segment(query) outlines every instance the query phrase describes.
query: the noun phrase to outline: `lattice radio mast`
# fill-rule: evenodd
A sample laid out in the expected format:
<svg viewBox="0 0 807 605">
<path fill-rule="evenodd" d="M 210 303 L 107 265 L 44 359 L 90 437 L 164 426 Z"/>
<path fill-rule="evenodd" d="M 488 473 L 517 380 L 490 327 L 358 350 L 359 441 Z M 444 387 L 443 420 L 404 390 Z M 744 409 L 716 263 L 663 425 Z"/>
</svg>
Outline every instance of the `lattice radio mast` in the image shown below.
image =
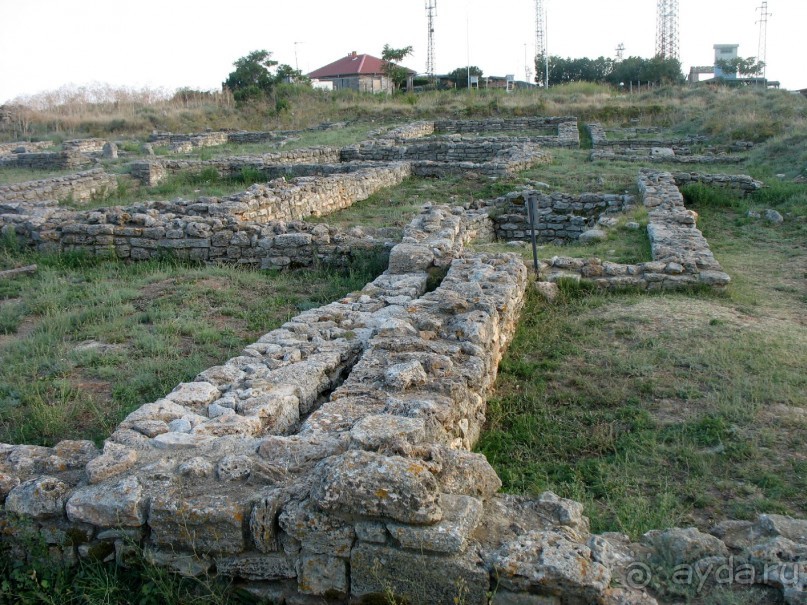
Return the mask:
<svg viewBox="0 0 807 605">
<path fill-rule="evenodd" d="M 678 26 L 679 18 L 679 5 L 678 0 L 657 0 L 657 20 L 656 43 L 656 56 L 665 59 L 679 59 L 679 30 Z"/>
<path fill-rule="evenodd" d="M 616 48 L 616 61 L 621 63 L 622 59 L 623 61 L 625 48 L 624 43 L 620 43 Z"/>
<path fill-rule="evenodd" d="M 764 0 L 756 10 L 760 11 L 760 19 L 757 21 L 760 27 L 759 36 L 757 60 L 762 63 L 762 71 L 761 75 L 763 79 L 766 77 L 766 64 L 767 28 L 768 18 L 773 14 L 768 12 L 768 2 Z"/>
<path fill-rule="evenodd" d="M 427 60 L 426 71 L 430 80 L 434 80 L 435 70 L 435 48 L 434 35 L 435 31 L 434 26 L 434 20 L 436 16 L 436 0 L 427 0 L 425 7 L 427 12 L 428 28 L 428 39 Z"/>
<path fill-rule="evenodd" d="M 543 0 L 535 0 L 536 22 L 536 40 L 535 55 L 536 69 L 538 74 L 544 71 L 543 83 L 544 87 L 548 87 L 548 71 L 540 66 L 547 66 L 548 62 L 546 43 L 546 25 L 544 4 Z"/>
</svg>

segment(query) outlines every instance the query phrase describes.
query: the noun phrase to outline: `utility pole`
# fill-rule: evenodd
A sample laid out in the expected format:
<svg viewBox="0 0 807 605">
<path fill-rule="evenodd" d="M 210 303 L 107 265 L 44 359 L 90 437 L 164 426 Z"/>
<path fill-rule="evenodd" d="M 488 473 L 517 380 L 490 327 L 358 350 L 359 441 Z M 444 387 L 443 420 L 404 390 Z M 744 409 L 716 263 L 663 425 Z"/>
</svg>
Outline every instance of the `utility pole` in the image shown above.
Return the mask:
<svg viewBox="0 0 807 605">
<path fill-rule="evenodd" d="M 679 45 L 679 5 L 678 0 L 657 0 L 657 17 L 656 40 L 656 56 L 663 59 L 679 59 L 680 50 Z"/>
<path fill-rule="evenodd" d="M 435 44 L 434 37 L 435 31 L 434 24 L 434 20 L 436 16 L 436 0 L 427 0 L 425 7 L 427 12 L 428 32 L 427 62 L 426 71 L 430 80 L 433 81 L 435 73 Z"/>
<path fill-rule="evenodd" d="M 758 48 L 757 60 L 762 63 L 762 71 L 761 75 L 764 80 L 766 77 L 766 72 L 767 64 L 766 57 L 767 35 L 767 28 L 768 18 L 773 14 L 768 12 L 768 1 L 762 1 L 761 6 L 756 8 L 756 10 L 760 11 L 760 19 L 756 22 L 760 25 Z"/>
</svg>

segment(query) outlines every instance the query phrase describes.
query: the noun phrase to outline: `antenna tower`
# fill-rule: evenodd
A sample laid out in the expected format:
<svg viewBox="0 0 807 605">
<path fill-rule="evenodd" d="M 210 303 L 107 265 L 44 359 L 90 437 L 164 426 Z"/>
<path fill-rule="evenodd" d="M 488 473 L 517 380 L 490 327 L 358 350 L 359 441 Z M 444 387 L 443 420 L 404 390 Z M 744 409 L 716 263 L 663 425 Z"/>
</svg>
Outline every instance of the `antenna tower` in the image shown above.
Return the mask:
<svg viewBox="0 0 807 605">
<path fill-rule="evenodd" d="M 757 23 L 760 25 L 757 60 L 762 63 L 762 71 L 761 75 L 763 79 L 766 77 L 766 57 L 767 35 L 767 28 L 768 18 L 773 14 L 768 12 L 768 1 L 762 1 L 761 6 L 756 8 L 756 10 L 760 11 L 760 17 Z"/>
<path fill-rule="evenodd" d="M 620 43 L 616 48 L 616 61 L 621 63 L 622 59 L 623 61 L 625 48 L 624 43 Z"/>
<path fill-rule="evenodd" d="M 536 22 L 536 40 L 535 55 L 536 69 L 538 72 L 543 71 L 540 66 L 546 63 L 547 59 L 546 38 L 546 26 L 544 4 L 543 0 L 535 0 Z M 544 87 L 549 86 L 545 75 L 543 82 Z"/>
<path fill-rule="evenodd" d="M 679 59 L 679 4 L 678 0 L 657 0 L 657 20 L 656 43 L 656 56 L 665 59 Z"/>
<path fill-rule="evenodd" d="M 436 16 L 436 0 L 427 0 L 425 7 L 427 12 L 428 28 L 428 42 L 426 73 L 432 81 L 435 73 L 435 63 L 434 20 Z"/>
</svg>

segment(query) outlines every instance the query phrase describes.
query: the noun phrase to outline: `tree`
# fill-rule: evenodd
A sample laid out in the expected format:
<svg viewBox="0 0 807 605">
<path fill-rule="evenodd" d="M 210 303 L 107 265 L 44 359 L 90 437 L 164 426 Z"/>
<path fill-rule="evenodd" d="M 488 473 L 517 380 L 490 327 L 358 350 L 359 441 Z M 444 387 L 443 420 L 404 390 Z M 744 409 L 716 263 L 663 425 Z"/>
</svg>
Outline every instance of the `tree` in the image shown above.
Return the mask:
<svg viewBox="0 0 807 605">
<path fill-rule="evenodd" d="M 744 77 L 749 77 L 758 75 L 762 73 L 765 66 L 764 62 L 756 60 L 756 57 L 740 58 L 742 57 L 736 57 L 732 59 L 723 59 L 715 62 L 715 66 L 719 68 L 723 72 L 723 76 L 731 78 L 738 74 Z"/>
<path fill-rule="evenodd" d="M 468 75 L 481 77 L 483 75 L 483 71 L 476 66 L 470 66 L 470 68 L 466 66 L 467 67 L 460 67 L 454 70 L 447 75 L 447 80 L 452 81 L 457 88 L 468 88 Z"/>
<path fill-rule="evenodd" d="M 397 64 L 414 51 L 412 45 L 399 49 L 392 48 L 386 43 L 382 52 L 382 68 L 385 74 L 392 84 L 395 89 L 398 89 L 405 84 L 408 78 L 409 70 Z"/>
<path fill-rule="evenodd" d="M 647 82 L 657 84 L 681 84 L 686 80 L 681 70 L 681 63 L 677 59 L 671 58 L 654 57 L 650 59 L 646 59 L 639 57 L 628 57 L 614 65 L 613 69 L 604 80 L 614 85 L 626 84 L 630 82 Z"/>
<path fill-rule="evenodd" d="M 223 86 L 231 91 L 236 101 L 242 103 L 251 100 L 270 96 L 277 81 L 276 76 L 269 70 L 277 65 L 277 61 L 271 60 L 271 52 L 264 50 L 258 50 L 236 60 L 234 64 L 236 69 L 230 73 Z"/>
</svg>

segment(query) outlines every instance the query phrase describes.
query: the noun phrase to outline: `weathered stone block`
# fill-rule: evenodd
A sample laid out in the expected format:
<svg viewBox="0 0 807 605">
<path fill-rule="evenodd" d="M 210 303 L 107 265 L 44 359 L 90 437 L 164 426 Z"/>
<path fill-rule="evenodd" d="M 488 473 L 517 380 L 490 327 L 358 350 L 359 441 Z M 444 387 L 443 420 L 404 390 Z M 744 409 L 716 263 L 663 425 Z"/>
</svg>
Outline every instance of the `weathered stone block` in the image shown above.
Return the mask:
<svg viewBox="0 0 807 605">
<path fill-rule="evenodd" d="M 387 528 L 392 536 L 404 548 L 412 550 L 453 554 L 465 551 L 470 533 L 475 529 L 482 516 L 483 508 L 480 500 L 466 496 L 456 496 L 443 494 L 440 502 L 443 513 L 443 519 L 435 525 L 427 526 L 404 525 L 395 523 L 387 523 Z"/>
<path fill-rule="evenodd" d="M 112 486 L 104 485 L 93 486 L 77 490 L 67 502 L 66 508 L 67 516 L 71 521 L 88 523 L 100 527 L 117 527 L 121 526 L 134 527 L 142 525 L 145 521 L 146 498 L 141 485 L 136 477 L 129 477 Z"/>
<path fill-rule="evenodd" d="M 358 598 L 367 595 L 386 595 L 391 591 L 394 595 L 414 604 L 450 605 L 461 602 L 471 605 L 486 605 L 488 592 L 491 586 L 489 573 L 475 556 L 455 557 L 436 556 L 399 550 L 390 547 L 360 543 L 352 550 L 350 564 L 351 595 Z"/>
<path fill-rule="evenodd" d="M 346 514 L 356 514 L 384 518 L 414 524 L 432 524 L 442 519 L 437 481 L 426 466 L 420 462 L 395 456 L 390 457 L 363 451 L 350 451 L 339 456 L 325 460 L 316 469 L 317 482 L 312 491 L 312 498 L 321 509 Z"/>
<path fill-rule="evenodd" d="M 234 554 L 243 551 L 245 546 L 244 527 L 246 510 L 243 503 L 227 495 L 221 494 L 213 494 L 205 496 L 185 497 L 177 493 L 160 494 L 152 498 L 148 516 L 148 523 L 152 530 L 151 538 L 153 543 L 159 547 L 173 549 L 200 554 Z"/>
<path fill-rule="evenodd" d="M 25 482 L 11 489 L 6 498 L 5 505 L 5 511 L 37 519 L 64 514 L 64 505 L 70 489 L 67 484 L 54 477 L 42 476 Z"/>
<path fill-rule="evenodd" d="M 295 560 L 282 554 L 262 554 L 260 555 L 244 555 L 235 557 L 221 558 L 216 558 L 216 568 L 219 573 L 227 576 L 253 580 L 278 580 L 296 578 Z"/>
<path fill-rule="evenodd" d="M 349 588 L 348 572 L 346 559 L 322 555 L 304 555 L 299 561 L 298 589 L 301 593 L 319 596 L 327 596 L 331 598 L 347 595 Z"/>
</svg>

